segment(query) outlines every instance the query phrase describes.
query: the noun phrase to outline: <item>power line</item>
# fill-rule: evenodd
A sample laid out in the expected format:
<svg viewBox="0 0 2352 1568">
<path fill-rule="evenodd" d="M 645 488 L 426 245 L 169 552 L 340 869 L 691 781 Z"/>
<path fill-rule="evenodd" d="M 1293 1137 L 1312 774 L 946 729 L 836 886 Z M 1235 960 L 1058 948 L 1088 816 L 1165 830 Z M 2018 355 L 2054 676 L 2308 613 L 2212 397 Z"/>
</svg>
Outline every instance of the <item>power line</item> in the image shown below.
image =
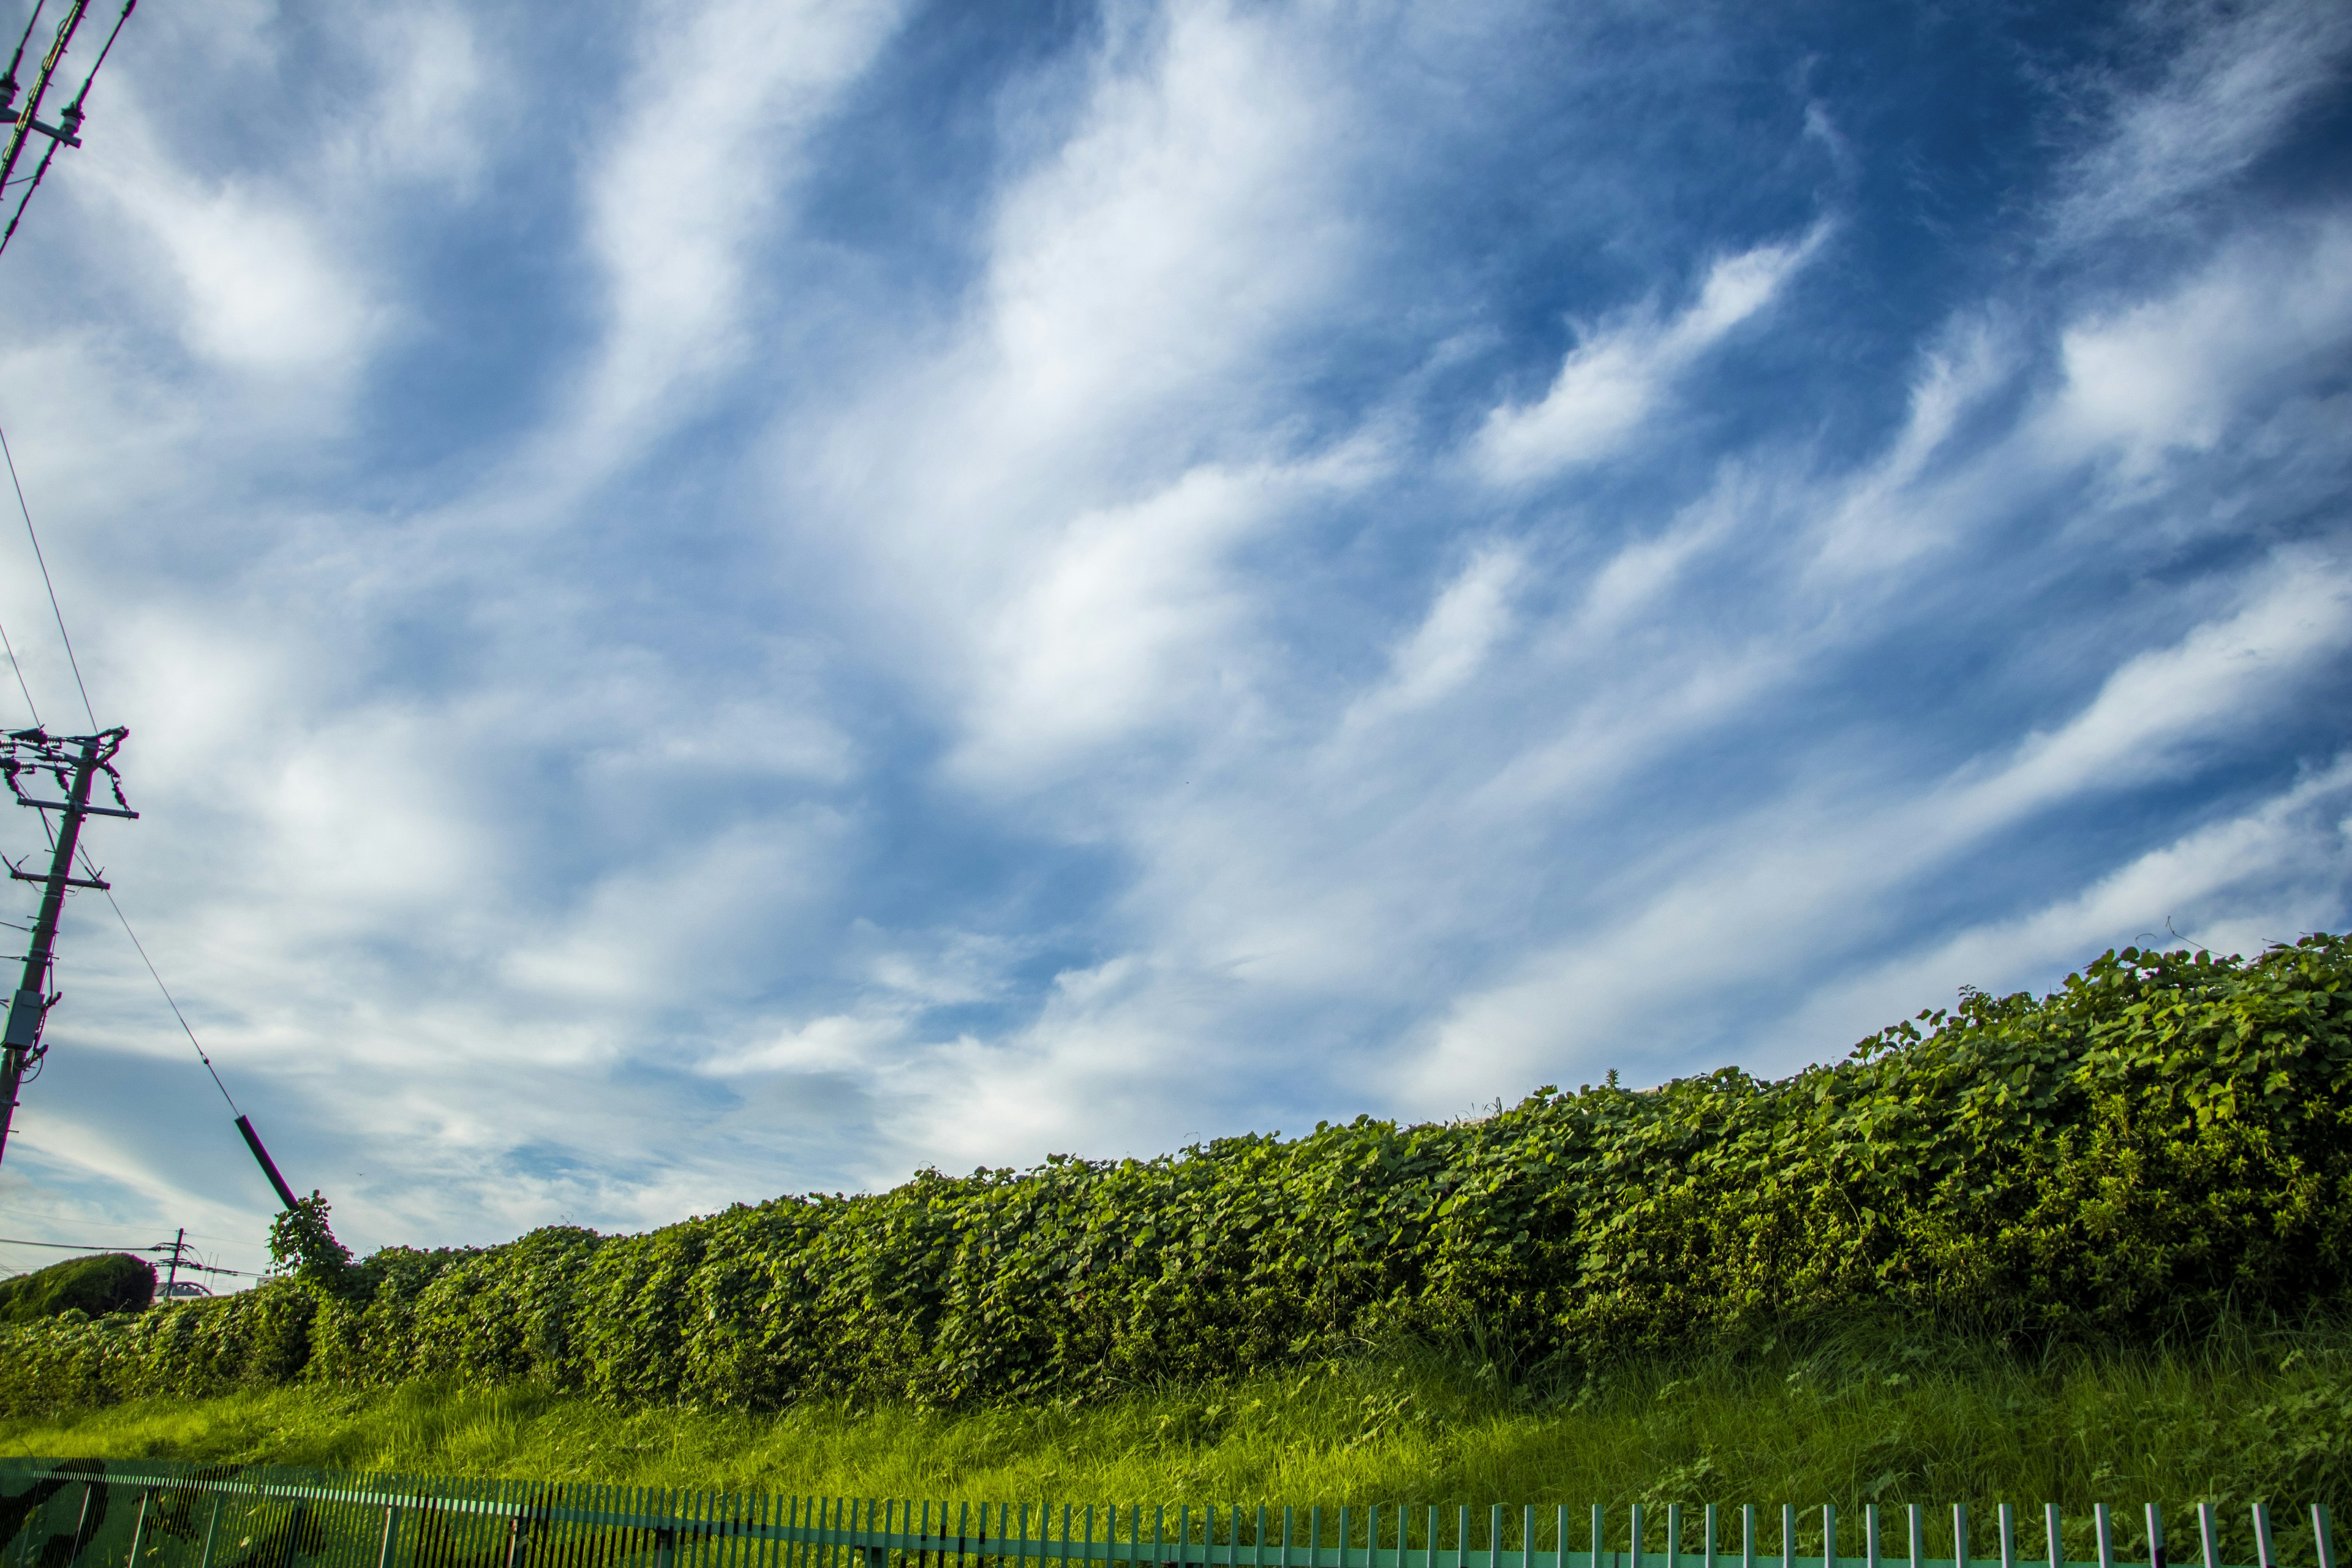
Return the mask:
<svg viewBox="0 0 2352 1568">
<path fill-rule="evenodd" d="M 0 456 L 5 456 L 20 507 L 51 604 L 63 643 L 93 731 L 99 727 L 62 613 L 13 459 L 13 453 L 7 446 L 4 429 L 0 429 Z"/>
<path fill-rule="evenodd" d="M 38 3 L 5 78 L 0 76 L 0 112 L 14 120 L 5 150 L 0 152 L 0 188 L 26 182 L 26 190 L 5 230 L 0 230 L 0 250 L 4 250 L 18 228 L 32 196 L 47 172 L 59 146 L 81 146 L 79 132 L 86 117 L 86 104 L 99 68 L 103 65 L 137 1 L 127 0 L 99 57 L 78 93 L 58 115 L 56 126 L 44 123 L 36 117 L 42 100 L 87 10 L 90 0 L 68 0 L 67 16 L 58 27 L 53 44 L 36 74 L 22 111 L 15 108 L 18 84 L 15 75 L 42 8 Z M 38 166 L 27 182 L 12 178 L 28 134 L 35 132 L 50 139 Z"/>
<path fill-rule="evenodd" d="M 68 1219 L 74 1228 L 110 1228 L 151 1234 L 156 1227 L 151 1225 L 130 1222 L 110 1222 L 36 1211 L 0 1207 L 0 1216 L 10 1218 L 27 1218 L 41 1222 Z M 189 1231 L 187 1235 L 192 1238 L 219 1243 L 226 1247 L 243 1249 L 251 1252 L 264 1250 L 263 1244 L 255 1242 L 248 1237 L 229 1237 L 217 1234 Z M 124 1250 L 129 1248 L 117 1247 L 112 1250 Z"/>
<path fill-rule="evenodd" d="M 36 728 L 41 728 L 41 721 L 21 666 L 13 649 L 13 643 L 7 638 L 4 626 L 0 626 L 0 648 L 4 648 Z"/>
<path fill-rule="evenodd" d="M 0 1237 L 0 1246 L 26 1246 L 89 1254 L 127 1254 L 184 1251 L 172 1244 L 162 1244 L 145 1247 L 114 1247 L 100 1245 L 68 1244 L 16 1238 Z M 252 1277 L 253 1272 L 182 1261 L 178 1267 L 211 1273 Z"/>
</svg>

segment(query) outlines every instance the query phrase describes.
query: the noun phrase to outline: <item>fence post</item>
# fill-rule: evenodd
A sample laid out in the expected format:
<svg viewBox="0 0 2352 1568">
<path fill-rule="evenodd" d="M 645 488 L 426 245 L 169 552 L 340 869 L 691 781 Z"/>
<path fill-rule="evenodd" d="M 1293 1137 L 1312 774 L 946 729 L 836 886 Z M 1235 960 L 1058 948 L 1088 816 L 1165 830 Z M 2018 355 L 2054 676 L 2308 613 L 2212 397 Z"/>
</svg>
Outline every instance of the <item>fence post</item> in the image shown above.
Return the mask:
<svg viewBox="0 0 2352 1568">
<path fill-rule="evenodd" d="M 398 1506 L 388 1502 L 384 1510 L 384 1521 L 380 1543 L 377 1568 L 391 1568 L 397 1540 Z"/>
<path fill-rule="evenodd" d="M 2318 1568 L 2336 1568 L 2333 1550 L 2331 1524 L 2327 1508 L 2323 1504 L 2312 1504 L 2312 1510 L 2316 1556 Z"/>
<path fill-rule="evenodd" d="M 2167 1558 L 2164 1547 L 2163 1531 L 2159 1505 L 2150 1502 L 2145 1505 L 2145 1519 L 2149 1556 L 2149 1568 L 2167 1568 Z"/>
<path fill-rule="evenodd" d="M 1998 1505 L 1997 1517 L 1998 1541 L 2000 1568 L 2017 1568 L 2014 1542 L 2014 1510 L 2008 1502 Z"/>
<path fill-rule="evenodd" d="M 140 1502 L 126 1564 L 126 1568 L 137 1568 L 139 1554 L 152 1495 L 152 1489 L 142 1488 L 140 1496 Z"/>
<path fill-rule="evenodd" d="M 86 1480 L 83 1499 L 68 1555 L 66 1561 L 66 1568 L 74 1568 L 83 1545 L 95 1489 L 95 1480 Z"/>
<path fill-rule="evenodd" d="M 1834 1505 L 1824 1505 L 1822 1511 L 1824 1533 L 1824 1568 L 1838 1568 L 1838 1556 L 1836 1540 L 1836 1510 Z"/>
<path fill-rule="evenodd" d="M 1782 1568 L 1796 1568 L 1796 1511 L 1793 1505 L 1784 1503 L 1781 1510 Z"/>
<path fill-rule="evenodd" d="M 1643 1568 L 1643 1512 L 1642 1504 L 1633 1504 L 1630 1513 L 1628 1562 L 1631 1568 Z"/>
<path fill-rule="evenodd" d="M 1921 1504 L 1913 1503 L 1906 1506 L 1907 1546 L 1908 1568 L 1924 1568 L 1924 1510 Z"/>
<path fill-rule="evenodd" d="M 2094 1506 L 2094 1515 L 2098 1568 L 2115 1568 L 2112 1522 L 2108 1505 L 2102 1503 Z"/>
<path fill-rule="evenodd" d="M 1666 1568 L 1681 1568 L 1682 1524 L 1682 1510 L 1680 1504 L 1668 1504 L 1667 1515 Z"/>
<path fill-rule="evenodd" d="M 2276 1568 L 2272 1543 L 2270 1523 L 2266 1504 L 2253 1503 L 2251 1508 L 2257 1551 L 2258 1568 Z"/>
<path fill-rule="evenodd" d="M 1864 1512 L 1864 1551 L 1865 1568 L 1880 1568 L 1879 1548 L 1880 1533 L 1877 1504 L 1874 1501 L 1865 1505 Z"/>
<path fill-rule="evenodd" d="M 2061 1525 L 2061 1511 L 2058 1505 L 2047 1502 L 2044 1506 L 2044 1520 L 2048 1568 L 2065 1568 Z M 2212 1568 L 2220 1568 L 2217 1563 Z"/>
<path fill-rule="evenodd" d="M 1704 1521 L 1704 1568 L 1717 1568 L 1717 1506 L 1711 1503 L 1705 1505 Z"/>
<path fill-rule="evenodd" d="M 212 1499 L 212 1507 L 199 1568 L 210 1568 L 217 1530 L 222 1498 L 215 1492 Z"/>
<path fill-rule="evenodd" d="M 1966 1504 L 1955 1503 L 1953 1511 L 1956 1568 L 1970 1568 L 1970 1547 Z"/>
</svg>

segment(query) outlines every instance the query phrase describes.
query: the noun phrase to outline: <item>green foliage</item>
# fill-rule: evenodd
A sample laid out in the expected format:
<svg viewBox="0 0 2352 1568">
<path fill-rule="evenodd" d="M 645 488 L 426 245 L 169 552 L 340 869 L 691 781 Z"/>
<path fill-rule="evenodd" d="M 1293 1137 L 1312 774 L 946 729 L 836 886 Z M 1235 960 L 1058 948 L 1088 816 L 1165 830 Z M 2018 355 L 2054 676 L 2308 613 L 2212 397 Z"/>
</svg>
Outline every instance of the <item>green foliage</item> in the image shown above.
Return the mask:
<svg viewBox="0 0 2352 1568">
<path fill-rule="evenodd" d="M 114 1312 L 144 1310 L 154 1299 L 155 1271 L 152 1264 L 128 1254 L 104 1254 L 73 1258 L 0 1282 L 0 1324 L 30 1324 L 73 1310 L 95 1318 Z"/>
<path fill-rule="evenodd" d="M 273 1220 L 268 1243 L 274 1265 L 281 1271 L 314 1287 L 339 1291 L 351 1267 L 351 1253 L 334 1236 L 330 1222 L 331 1205 L 316 1189 L 306 1198 L 299 1199 Z"/>
<path fill-rule="evenodd" d="M 1870 1310 L 2049 1342 L 2105 1342 L 2214 1322 L 2225 1310 L 2297 1311 L 2343 1296 L 2352 1225 L 2352 942 L 2318 935 L 2248 960 L 2129 950 L 2105 955 L 2046 998 L 1977 994 L 1866 1039 L 1847 1059 L 1769 1083 L 1732 1069 L 1636 1091 L 1613 1083 L 1531 1098 L 1473 1122 L 1405 1127 L 1362 1118 L 1297 1139 L 1225 1138 L 1154 1161 L 1051 1160 L 1032 1172 L 927 1173 L 878 1195 L 782 1198 L 622 1238 L 554 1226 L 492 1249 L 380 1253 L 315 1290 L 296 1277 L 226 1301 L 165 1309 L 126 1328 L 73 1325 L 0 1332 L 0 1352 L 30 1370 L 0 1388 L 6 1409 L 304 1378 L 349 1385 L 439 1375 L 479 1384 L 521 1378 L 631 1403 L 770 1409 L 818 1399 L 898 1400 L 935 1408 L 1192 1383 L 1358 1353 L 1369 1344 L 1450 1338 L 1480 1344 L 1511 1377 L 1779 1331 L 1790 1324 Z"/>
</svg>

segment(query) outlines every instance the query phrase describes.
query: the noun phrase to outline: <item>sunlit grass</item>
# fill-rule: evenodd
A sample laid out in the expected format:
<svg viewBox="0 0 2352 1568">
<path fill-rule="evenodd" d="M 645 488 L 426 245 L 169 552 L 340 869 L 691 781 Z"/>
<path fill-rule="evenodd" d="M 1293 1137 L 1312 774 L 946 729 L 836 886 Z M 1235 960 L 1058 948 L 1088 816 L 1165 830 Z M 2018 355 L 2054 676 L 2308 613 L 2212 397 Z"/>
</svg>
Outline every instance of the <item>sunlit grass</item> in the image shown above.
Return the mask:
<svg viewBox="0 0 2352 1568">
<path fill-rule="evenodd" d="M 200 1401 L 144 1400 L 73 1415 L 0 1421 L 0 1453 L 138 1457 L 845 1496 L 1095 1504 L 1566 1503 L 1581 1505 L 1638 1501 L 1765 1505 L 1776 1556 L 1779 1502 L 1806 1504 L 1800 1545 L 1819 1552 L 1819 1502 L 1842 1506 L 1842 1551 L 1859 1557 L 1859 1510 L 1864 1503 L 2018 1504 L 2030 1535 L 2020 1552 L 2040 1556 L 2039 1503 L 2070 1509 L 2068 1556 L 2093 1557 L 2087 1504 L 2159 1502 L 2171 1513 L 2200 1500 L 2226 1502 L 2231 1561 L 2252 1560 L 2242 1503 L 2259 1498 L 2279 1505 L 2284 1561 L 2307 1560 L 2308 1531 L 2284 1506 L 2341 1499 L 2352 1471 L 2352 1332 L 2323 1323 L 2119 1349 L 2021 1350 L 1917 1325 L 1853 1324 L 1701 1355 L 1631 1360 L 1579 1375 L 1513 1377 L 1469 1349 L 1416 1347 L 1217 1386 L 1137 1391 L 1115 1399 L 957 1411 L 810 1405 L 771 1415 L 681 1408 L 625 1410 L 537 1386 L 277 1387 Z M 1937 1545 L 1948 1542 L 1948 1515 L 1936 1514 Z"/>
</svg>

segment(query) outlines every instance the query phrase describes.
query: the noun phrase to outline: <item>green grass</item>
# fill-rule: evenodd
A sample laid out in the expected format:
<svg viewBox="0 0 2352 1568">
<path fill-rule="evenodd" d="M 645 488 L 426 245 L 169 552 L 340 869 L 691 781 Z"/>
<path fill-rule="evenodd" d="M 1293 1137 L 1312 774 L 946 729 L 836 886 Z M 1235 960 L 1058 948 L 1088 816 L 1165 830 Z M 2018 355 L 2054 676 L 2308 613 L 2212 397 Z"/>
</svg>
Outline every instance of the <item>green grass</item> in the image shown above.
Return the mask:
<svg viewBox="0 0 2352 1568">
<path fill-rule="evenodd" d="M 1406 1350 L 1212 1388 L 1147 1391 L 1099 1402 L 959 1411 L 812 1405 L 765 1415 L 693 1409 L 621 1409 L 541 1387 L 277 1388 L 202 1401 L 146 1400 L 79 1414 L 0 1422 L 0 1453 L 254 1462 L 426 1474 L 584 1479 L 799 1493 L 1048 1502 L 1563 1502 L 1882 1503 L 2062 1504 L 2077 1510 L 2070 1557 L 2092 1556 L 2086 1505 L 2228 1501 L 2231 1537 L 2245 1534 L 2243 1503 L 2344 1500 L 2352 1474 L 2352 1330 L 2327 1321 L 2259 1332 L 2240 1325 L 2186 1344 L 2027 1352 L 1918 1326 L 1858 1324 L 1699 1356 L 1627 1362 L 1576 1380 L 1510 1379 L 1469 1348 Z M 2303 1528 L 2281 1538 L 2288 1562 L 2307 1559 Z M 2229 1561 L 2250 1561 L 2251 1542 L 2231 1541 Z"/>
</svg>

